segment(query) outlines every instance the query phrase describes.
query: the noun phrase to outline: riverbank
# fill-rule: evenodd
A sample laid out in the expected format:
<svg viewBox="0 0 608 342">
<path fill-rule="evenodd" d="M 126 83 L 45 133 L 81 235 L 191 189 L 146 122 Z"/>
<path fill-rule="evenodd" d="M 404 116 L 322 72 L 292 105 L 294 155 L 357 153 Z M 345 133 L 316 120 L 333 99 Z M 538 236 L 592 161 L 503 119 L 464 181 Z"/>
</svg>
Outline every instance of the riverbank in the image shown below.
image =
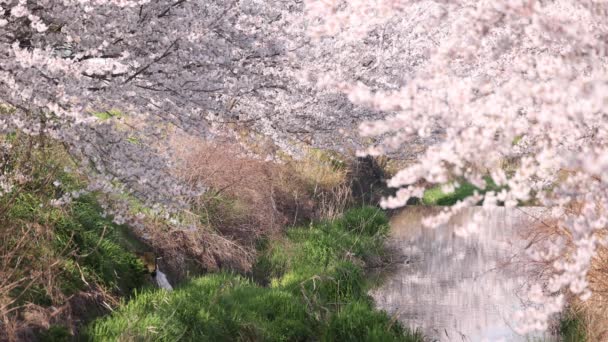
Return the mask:
<svg viewBox="0 0 608 342">
<path fill-rule="evenodd" d="M 91 340 L 236 339 L 263 340 L 422 340 L 420 335 L 411 333 L 386 313 L 377 310 L 368 293 L 376 283 L 376 276 L 365 272 L 369 268 L 379 269 L 390 256 L 384 248 L 388 230 L 385 214 L 373 207 L 360 207 L 344 214 L 345 208 L 373 202 L 387 189 L 382 188 L 383 170 L 373 159 L 347 160 L 337 155 L 314 150 L 303 160 L 284 159 L 283 163 L 264 162 L 243 156 L 222 146 L 203 146 L 184 155 L 178 171 L 187 181 L 214 185 L 192 204 L 191 211 L 167 218 L 154 215 L 133 198 L 125 196 L 131 205 L 129 214 L 144 217 L 142 225 L 116 225 L 98 202 L 112 200 L 98 193 L 81 194 L 87 180 L 74 172 L 74 166 L 62 147 L 48 140 L 7 135 L 2 142 L 13 144 L 3 153 L 11 169 L 24 176 L 13 190 L 0 197 L 1 220 L 6 229 L 0 233 L 1 255 L 7 262 L 0 271 L 0 341 L 10 328 L 9 340 L 66 341 L 83 338 L 83 326 Z M 419 202 L 449 205 L 480 189 L 464 184 L 453 193 L 444 193 L 440 186 L 430 188 Z M 150 287 L 154 284 L 137 255 L 141 251 L 152 256 L 147 272 L 154 272 L 157 260 L 177 290 L 172 293 Z M 579 339 L 581 329 L 570 320 L 564 320 L 562 335 Z M 173 226 L 174 221 L 194 225 L 196 230 Z M 115 313 L 90 324 L 91 320 L 109 314 L 113 309 Z M 67 201 L 66 194 L 79 194 Z M 41 144 L 35 149 L 28 149 L 31 144 Z"/>
<path fill-rule="evenodd" d="M 79 193 L 83 186 L 82 181 L 76 174 L 65 171 L 70 165 L 63 150 L 57 145 L 45 142 L 37 149 L 29 149 L 28 140 L 17 135 L 0 137 L 0 157 L 4 158 L 5 172 L 14 172 L 21 175 L 20 181 L 0 195 L 0 320 L 0 341 L 67 341 L 78 332 L 82 325 L 101 315 L 106 314 L 123 298 L 129 298 L 135 290 L 151 285 L 147 280 L 143 265 L 135 253 L 138 247 L 135 240 L 130 238 L 130 227 L 113 223 L 111 219 L 103 214 L 103 210 L 93 194 L 82 194 L 62 203 L 67 193 Z"/>
<path fill-rule="evenodd" d="M 192 300 L 193 320 L 205 307 L 205 298 L 189 295 L 205 284 L 215 284 L 229 290 L 216 293 L 243 304 L 238 293 L 264 303 L 222 308 L 228 313 L 253 317 L 248 321 L 267 327 L 253 334 L 265 339 L 284 339 L 282 327 L 302 327 L 303 338 L 316 339 L 320 336 L 388 336 L 401 341 L 409 335 L 387 316 L 375 310 L 366 292 L 370 284 L 364 275 L 365 259 L 380 251 L 387 229 L 385 216 L 376 209 L 364 208 L 340 218 L 346 208 L 373 202 L 377 189 L 373 186 L 379 179 L 370 160 L 344 160 L 338 155 L 315 150 L 299 161 L 285 157 L 282 163 L 265 162 L 245 156 L 236 149 L 197 142 L 189 152 L 177 156 L 175 173 L 188 185 L 213 185 L 200 198 L 194 198 L 190 210 L 165 216 L 152 210 L 129 194 L 117 195 L 85 191 L 88 181 L 63 146 L 46 137 L 32 137 L 17 134 L 0 137 L 2 153 L 9 171 L 19 175 L 19 182 L 0 196 L 1 221 L 7 229 L 0 231 L 0 256 L 5 260 L 0 269 L 0 341 L 26 340 L 57 341 L 81 340 L 83 330 L 92 320 L 116 310 L 120 313 L 148 297 L 154 302 L 164 291 L 150 288 L 155 284 L 149 273 L 164 274 L 156 270 L 157 263 L 177 290 L 167 296 L 183 295 Z M 227 322 L 225 336 L 247 336 L 249 327 L 236 317 L 237 330 Z M 127 209 L 118 225 L 110 212 L 115 203 Z M 173 331 L 184 326 L 169 315 L 164 327 Z M 285 314 L 276 318 L 254 318 L 276 310 Z M 271 303 L 293 305 L 284 311 Z M 371 330 L 364 334 L 358 328 Z M 196 229 L 183 229 L 185 224 Z M 157 309 L 152 305 L 150 315 Z"/>
<path fill-rule="evenodd" d="M 388 220 L 383 212 L 373 207 L 352 209 L 336 220 L 319 222 L 309 226 L 289 229 L 284 240 L 260 243 L 261 252 L 251 274 L 247 277 L 227 272 L 209 274 L 189 281 L 172 292 L 161 290 L 147 291 L 137 294 L 134 299 L 108 317 L 95 322 L 87 330 L 89 339 L 94 341 L 121 340 L 128 339 L 166 341 L 179 339 L 188 340 L 235 340 L 298 341 L 313 340 L 336 341 L 422 341 L 422 335 L 411 332 L 385 313 L 377 310 L 367 292 L 372 284 L 365 274 L 365 261 L 383 254 L 388 227 Z"/>
</svg>

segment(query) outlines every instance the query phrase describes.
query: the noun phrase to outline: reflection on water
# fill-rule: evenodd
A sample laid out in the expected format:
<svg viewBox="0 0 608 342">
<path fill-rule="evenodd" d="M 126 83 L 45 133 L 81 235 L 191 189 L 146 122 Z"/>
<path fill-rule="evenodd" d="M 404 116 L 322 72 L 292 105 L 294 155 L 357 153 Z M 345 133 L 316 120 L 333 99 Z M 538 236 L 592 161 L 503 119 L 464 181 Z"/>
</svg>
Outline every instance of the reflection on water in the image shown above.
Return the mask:
<svg viewBox="0 0 608 342">
<path fill-rule="evenodd" d="M 510 260 L 523 249 L 523 241 L 517 238 L 516 230 L 531 221 L 531 215 L 537 215 L 541 209 L 535 208 L 512 209 L 498 208 L 484 209 L 480 207 L 466 208 L 461 214 L 454 216 L 448 225 L 434 229 L 421 227 L 421 218 L 438 212 L 439 208 L 423 207 L 409 207 L 392 220 L 392 237 L 391 242 L 398 251 L 406 256 L 406 260 L 388 275 L 382 286 L 371 293 L 379 307 L 398 317 L 405 325 L 415 328 L 421 328 L 426 335 L 434 339 L 449 341 L 517 341 L 526 339 L 513 331 L 510 325 L 510 317 L 522 306 L 519 297 L 525 279 Z M 473 219 L 474 214 L 483 215 L 479 231 L 465 238 L 457 236 L 453 228 Z"/>
</svg>

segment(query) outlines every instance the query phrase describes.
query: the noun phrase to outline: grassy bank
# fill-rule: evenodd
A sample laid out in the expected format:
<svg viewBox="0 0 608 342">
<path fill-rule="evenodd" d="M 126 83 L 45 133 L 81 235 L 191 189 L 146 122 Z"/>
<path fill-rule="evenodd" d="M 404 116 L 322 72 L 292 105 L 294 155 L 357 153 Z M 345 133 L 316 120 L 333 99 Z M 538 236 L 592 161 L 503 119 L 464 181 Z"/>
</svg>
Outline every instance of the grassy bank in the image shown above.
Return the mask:
<svg viewBox="0 0 608 342">
<path fill-rule="evenodd" d="M 0 154 L 4 173 L 19 175 L 18 180 L 10 190 L 0 195 L 0 303 L 0 340 L 63 340 L 77 331 L 82 324 L 108 311 L 109 307 L 118 303 L 118 297 L 128 297 L 134 289 L 139 288 L 145 283 L 146 277 L 141 262 L 132 251 L 127 236 L 127 227 L 117 225 L 102 215 L 102 210 L 92 195 L 82 196 L 69 203 L 56 204 L 67 192 L 77 191 L 83 186 L 77 177 L 63 170 L 68 164 L 66 156 L 58 146 L 42 139 L 36 149 L 31 148 L 32 139 L 16 135 L 0 137 Z"/>
<path fill-rule="evenodd" d="M 121 295 L 127 295 L 142 285 L 144 273 L 141 263 L 135 255 L 126 249 L 125 232 L 126 227 L 115 225 L 109 219 L 102 217 L 100 209 L 92 196 L 88 196 L 75 201 L 70 205 L 61 209 L 43 206 L 36 197 L 26 193 L 18 196 L 14 205 L 8 213 L 8 218 L 25 228 L 35 224 L 45 225 L 50 228 L 48 244 L 36 244 L 42 251 L 62 258 L 63 271 L 57 275 L 62 283 L 61 287 L 66 295 L 85 289 L 88 283 L 95 283 Z M 21 300 L 30 299 L 35 303 L 53 303 L 45 291 L 37 291 L 35 286 L 21 294 Z M 42 254 L 33 256 L 45 257 Z"/>
<path fill-rule="evenodd" d="M 290 340 L 367 336 L 397 340 L 407 338 L 406 332 L 385 315 L 374 310 L 366 291 L 369 285 L 364 275 L 365 258 L 382 253 L 382 242 L 387 231 L 386 218 L 374 208 L 363 208 L 341 218 L 283 232 L 285 226 L 338 216 L 354 202 L 351 188 L 358 177 L 357 169 L 318 151 L 303 160 L 288 160 L 279 165 L 244 157 L 236 151 L 228 153 L 219 146 L 204 146 L 182 159 L 184 170 L 196 170 L 183 175 L 185 180 L 210 185 L 212 189 L 194 203 L 186 218 L 197 224 L 197 229 L 185 232 L 152 215 L 146 217 L 146 247 L 136 241 L 142 233 L 126 226 L 113 224 L 97 201 L 110 205 L 115 198 L 93 193 L 82 195 L 70 201 L 68 195 L 86 187 L 87 177 L 78 174 L 76 164 L 62 145 L 46 137 L 33 137 L 14 134 L 0 137 L 0 162 L 4 173 L 17 179 L 12 190 L 0 195 L 0 256 L 4 262 L 0 264 L 0 340 L 26 340 L 63 341 L 81 337 L 82 326 L 120 306 L 119 313 L 96 323 L 88 330 L 90 339 L 171 339 L 182 338 Z M 145 269 L 135 253 L 150 250 L 163 257 L 163 271 L 177 273 L 180 281 L 190 277 L 185 261 L 195 264 L 195 272 L 210 271 L 215 273 L 188 281 L 172 293 L 149 289 Z M 213 331 L 199 331 L 199 326 L 216 325 Z M 176 306 L 185 312 L 183 316 L 170 314 Z M 154 314 L 161 315 L 157 325 L 145 320 L 155 320 Z M 147 213 L 135 203 L 134 210 Z M 120 316 L 129 323 L 121 327 Z M 143 319 L 134 323 L 133 316 Z M 134 292 L 140 292 L 132 302 Z M 224 303 L 215 308 L 216 301 Z"/>
<path fill-rule="evenodd" d="M 139 293 L 135 298 L 108 317 L 97 321 L 88 328 L 88 338 L 94 341 L 138 340 L 161 341 L 188 340 L 197 341 L 261 340 L 270 341 L 301 341 L 314 340 L 337 341 L 421 341 L 421 336 L 411 333 L 385 313 L 374 309 L 372 301 L 367 294 L 369 283 L 365 278 L 364 266 L 366 258 L 381 254 L 388 227 L 386 216 L 376 208 L 367 207 L 349 211 L 341 218 L 289 230 L 284 240 L 261 243 L 261 253 L 250 277 L 221 272 L 193 279 L 173 292 L 158 290 Z"/>
</svg>

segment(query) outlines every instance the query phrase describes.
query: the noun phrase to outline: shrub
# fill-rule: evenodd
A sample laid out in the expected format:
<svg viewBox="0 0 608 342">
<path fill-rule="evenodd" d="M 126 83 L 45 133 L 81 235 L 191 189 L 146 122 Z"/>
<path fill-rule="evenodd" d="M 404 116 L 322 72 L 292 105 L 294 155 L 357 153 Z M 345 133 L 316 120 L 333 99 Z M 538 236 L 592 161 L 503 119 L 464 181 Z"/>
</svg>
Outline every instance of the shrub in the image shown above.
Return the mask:
<svg viewBox="0 0 608 342">
<path fill-rule="evenodd" d="M 285 227 L 300 225 L 325 219 L 335 219 L 356 202 L 373 202 L 369 195 L 377 192 L 376 186 L 381 182 L 376 165 L 371 160 L 347 158 L 336 153 L 308 147 L 298 159 L 278 153 L 274 155 L 281 163 L 265 161 L 253 156 L 235 142 L 218 139 L 209 141 L 177 132 L 172 135 L 172 144 L 175 150 L 175 173 L 189 185 L 201 185 L 208 189 L 206 193 L 193 199 L 190 210 L 179 217 L 191 227 L 196 227 L 194 235 L 176 231 L 168 224 L 158 229 L 153 229 L 154 224 L 146 224 L 146 239 L 166 261 L 173 274 L 182 279 L 189 273 L 185 269 L 183 260 L 192 260 L 200 271 L 232 270 L 256 273 L 255 277 L 261 282 L 265 281 L 259 272 L 262 262 L 258 262 L 257 270 L 252 270 L 252 264 L 256 261 L 256 242 L 271 236 L 275 239 Z M 371 221 L 368 226 L 373 227 L 375 223 Z"/>
<path fill-rule="evenodd" d="M 555 329 L 565 341 L 608 341 L 608 298 L 604 295 L 608 290 L 608 246 L 598 245 L 586 277 L 592 295 L 584 301 L 576 296 L 570 295 L 564 296 L 568 305 L 561 315 L 560 319 L 557 323 Z M 544 218 L 542 220 L 520 232 L 526 241 L 531 241 L 530 247 L 537 248 L 550 241 L 561 240 L 565 247 L 558 257 L 566 259 L 576 251 L 576 242 L 571 233 L 564 225 L 557 221 Z M 530 277 L 538 278 L 544 280 L 561 273 L 555 270 L 553 266 L 554 259 L 540 261 L 523 258 L 520 262 L 535 265 L 530 270 Z M 568 206 L 569 213 L 578 214 L 583 206 L 582 202 Z M 602 236 L 607 236 L 608 229 L 604 228 L 599 231 Z"/>
</svg>

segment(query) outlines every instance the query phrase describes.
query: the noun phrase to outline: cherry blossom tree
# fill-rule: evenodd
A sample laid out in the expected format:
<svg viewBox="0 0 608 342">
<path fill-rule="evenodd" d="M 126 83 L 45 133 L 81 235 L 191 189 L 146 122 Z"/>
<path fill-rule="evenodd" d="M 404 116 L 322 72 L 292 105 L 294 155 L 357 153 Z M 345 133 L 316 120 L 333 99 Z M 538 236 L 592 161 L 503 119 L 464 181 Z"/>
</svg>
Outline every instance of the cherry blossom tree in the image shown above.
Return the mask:
<svg viewBox="0 0 608 342">
<path fill-rule="evenodd" d="M 306 139 L 317 144 L 334 142 L 332 135 L 343 117 L 360 112 L 373 113 L 365 108 L 357 110 L 342 94 L 314 90 L 314 84 L 299 79 L 309 39 L 304 33 L 304 20 L 301 1 L 264 2 L 249 0 L 238 1 L 128 0 L 2 0 L 0 6 L 0 101 L 3 105 L 3 114 L 0 118 L 0 131 L 7 132 L 17 129 L 32 135 L 46 134 L 64 143 L 74 157 L 82 161 L 83 169 L 92 179 L 90 190 L 130 192 L 151 205 L 162 206 L 178 205 L 203 189 L 192 189 L 180 183 L 171 173 L 171 153 L 162 142 L 172 129 L 210 138 L 218 134 L 225 134 L 227 126 L 238 125 L 269 137 L 289 153 L 298 153 L 293 142 Z M 356 123 L 356 119 L 350 119 L 350 127 Z"/>
<path fill-rule="evenodd" d="M 566 243 L 557 238 L 531 253 L 534 258 L 554 260 L 557 274 L 532 292 L 537 303 L 521 316 L 522 331 L 545 328 L 548 317 L 562 308 L 564 288 L 585 299 L 589 294 L 585 277 L 607 221 L 606 128 L 608 6 L 604 1 L 546 0 L 488 1 L 416 0 L 272 0 L 0 0 L 0 133 L 18 130 L 33 135 L 46 134 L 63 143 L 91 180 L 89 190 L 130 193 L 151 206 L 162 208 L 179 207 L 205 188 L 187 186 L 172 174 L 171 152 L 163 142 L 174 129 L 211 138 L 236 125 L 271 138 L 281 148 L 295 154 L 299 139 L 327 148 L 363 147 L 363 141 L 347 133 L 350 126 L 371 119 L 361 127 L 362 136 L 376 142 L 367 154 L 406 153 L 416 141 L 428 146 L 413 165 L 399 172 L 388 182 L 398 193 L 382 202 L 385 207 L 399 207 L 423 193 L 419 180 L 456 187 L 454 180 L 464 179 L 483 189 L 488 174 L 502 190 L 476 194 L 426 223 L 436 227 L 462 208 L 482 201 L 485 207 L 502 203 L 511 207 L 533 198 L 550 209 L 553 216 L 573 237 L 577 250 L 567 258 L 558 258 Z M 1 174 L 1 191 L 10 191 L 12 175 Z"/>
<path fill-rule="evenodd" d="M 267 2 L 249 0 L 231 1 L 139 1 L 14 0 L 1 2 L 0 102 L 8 106 L 0 120 L 0 129 L 5 132 L 17 129 L 32 134 L 47 134 L 65 143 L 77 159 L 84 161 L 85 172 L 97 179 L 91 183 L 91 190 L 129 191 L 151 204 L 167 205 L 196 194 L 171 176 L 171 153 L 162 142 L 169 132 L 177 130 L 209 138 L 232 131 L 235 126 L 269 138 L 282 150 L 295 155 L 301 152 L 300 145 L 309 144 L 319 147 L 353 151 L 362 146 L 362 139 L 351 132 L 362 120 L 379 118 L 384 114 L 352 103 L 340 92 L 317 88 L 315 80 L 305 77 L 341 70 L 350 77 L 385 83 L 399 75 L 396 71 L 399 50 L 381 57 L 367 52 L 384 44 L 386 34 L 376 33 L 360 45 L 327 38 L 323 45 L 313 44 L 305 32 L 308 26 L 301 1 L 292 0 Z"/>
<path fill-rule="evenodd" d="M 312 24 L 309 32 L 321 42 L 327 35 L 343 41 L 360 41 L 377 31 L 398 31 L 382 49 L 389 52 L 406 47 L 400 55 L 400 79 L 388 87 L 347 77 L 339 71 L 326 75 L 320 82 L 324 87 L 344 92 L 354 103 L 389 113 L 386 118 L 362 124 L 360 133 L 380 140 L 368 153 L 376 155 L 407 148 L 407 144 L 414 139 L 431 137 L 432 132 L 440 132 L 437 142 L 429 146 L 414 164 L 398 172 L 388 183 L 398 189 L 395 196 L 384 201 L 383 206 L 393 208 L 405 205 L 410 197 L 421 197 L 423 190 L 419 181 L 446 184 L 445 191 L 459 185 L 453 181 L 463 179 L 485 189 L 484 175 L 489 175 L 502 190 L 476 194 L 426 221 L 429 226 L 439 226 L 455 212 L 482 201 L 484 207 L 502 203 L 509 208 L 533 199 L 550 210 L 552 218 L 572 236 L 575 248 L 571 253 L 564 253 L 566 244 L 563 238 L 554 237 L 529 252 L 534 259 L 551 261 L 556 271 L 552 277 L 530 289 L 532 305 L 517 318 L 520 332 L 546 329 L 548 319 L 563 308 L 565 290 L 584 300 L 590 296 L 586 276 L 596 249 L 607 242 L 601 233 L 608 221 L 607 157 L 608 119 L 606 109 L 608 94 L 607 54 L 608 50 L 608 4 L 604 1 L 544 0 L 496 1 L 306 0 L 307 14 Z M 470 231 L 475 227 L 463 227 L 463 231 Z"/>
</svg>

